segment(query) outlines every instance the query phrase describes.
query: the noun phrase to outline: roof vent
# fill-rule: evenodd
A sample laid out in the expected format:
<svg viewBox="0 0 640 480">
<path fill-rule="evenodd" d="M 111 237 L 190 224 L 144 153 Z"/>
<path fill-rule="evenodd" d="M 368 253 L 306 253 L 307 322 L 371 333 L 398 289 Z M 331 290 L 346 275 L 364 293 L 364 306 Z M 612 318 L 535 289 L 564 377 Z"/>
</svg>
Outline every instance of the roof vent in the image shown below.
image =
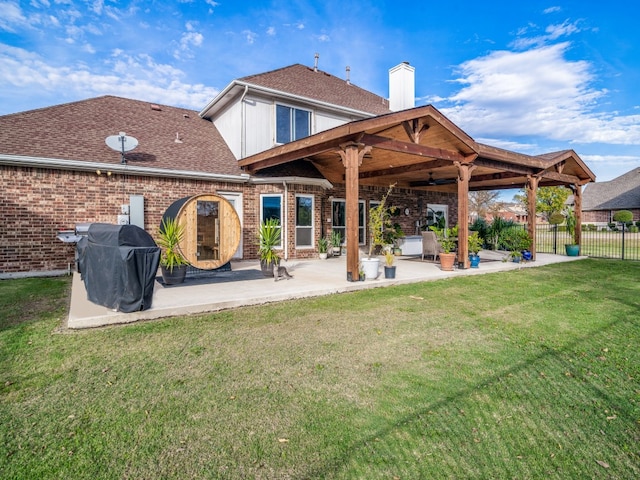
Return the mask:
<svg viewBox="0 0 640 480">
<path fill-rule="evenodd" d="M 160 106 L 156 104 L 151 104 L 150 107 L 152 110 L 157 111 L 162 111 L 162 110 Z"/>
<path fill-rule="evenodd" d="M 314 72 L 316 72 L 318 71 L 318 67 L 319 53 L 316 52 L 314 56 Z"/>
<path fill-rule="evenodd" d="M 346 81 L 347 85 L 350 85 L 350 66 L 346 66 Z"/>
</svg>

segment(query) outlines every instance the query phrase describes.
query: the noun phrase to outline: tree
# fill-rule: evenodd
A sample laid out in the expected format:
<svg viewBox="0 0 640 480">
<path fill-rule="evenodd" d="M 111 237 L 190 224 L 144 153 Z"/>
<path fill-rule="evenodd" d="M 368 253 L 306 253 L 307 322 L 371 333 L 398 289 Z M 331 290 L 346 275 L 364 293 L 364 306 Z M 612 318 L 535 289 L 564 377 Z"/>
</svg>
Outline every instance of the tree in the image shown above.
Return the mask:
<svg viewBox="0 0 640 480">
<path fill-rule="evenodd" d="M 558 186 L 551 187 L 541 187 L 537 190 L 536 209 L 536 213 L 542 214 L 548 222 L 551 215 L 556 212 L 562 212 L 565 208 L 565 203 L 570 194 L 570 190 L 564 187 Z M 520 194 L 516 194 L 514 197 L 514 201 L 521 203 L 526 209 L 528 205 L 527 194 L 526 189 L 523 189 Z"/>
<path fill-rule="evenodd" d="M 502 208 L 503 203 L 498 200 L 500 192 L 496 191 L 475 191 L 469 193 L 469 204 L 470 210 L 476 214 L 478 218 L 482 218 L 485 219 L 489 213 L 494 213 Z"/>
</svg>

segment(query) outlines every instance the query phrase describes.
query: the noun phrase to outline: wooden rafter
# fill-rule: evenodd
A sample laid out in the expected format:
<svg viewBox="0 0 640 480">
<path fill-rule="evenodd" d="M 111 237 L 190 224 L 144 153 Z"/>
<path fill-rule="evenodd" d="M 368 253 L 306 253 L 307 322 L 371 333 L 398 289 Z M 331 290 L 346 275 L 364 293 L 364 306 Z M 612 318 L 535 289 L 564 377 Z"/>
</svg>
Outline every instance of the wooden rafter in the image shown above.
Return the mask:
<svg viewBox="0 0 640 480">
<path fill-rule="evenodd" d="M 452 165 L 452 162 L 447 160 L 428 160 L 428 161 L 401 166 L 364 172 L 360 172 L 360 179 L 397 175 L 428 170 L 444 167 Z"/>
<path fill-rule="evenodd" d="M 466 163 L 471 162 L 476 155 L 466 156 L 459 152 L 415 144 L 392 139 L 382 136 L 366 134 L 361 137 L 360 141 L 367 145 L 370 145 L 376 148 L 389 151 L 409 154 L 436 159 L 450 160 L 451 162 L 458 161 Z"/>
<path fill-rule="evenodd" d="M 429 126 L 424 118 L 412 119 L 414 120 L 406 121 L 402 122 L 402 125 L 411 141 L 416 144 L 420 143 L 421 134 L 429 128 Z"/>
</svg>

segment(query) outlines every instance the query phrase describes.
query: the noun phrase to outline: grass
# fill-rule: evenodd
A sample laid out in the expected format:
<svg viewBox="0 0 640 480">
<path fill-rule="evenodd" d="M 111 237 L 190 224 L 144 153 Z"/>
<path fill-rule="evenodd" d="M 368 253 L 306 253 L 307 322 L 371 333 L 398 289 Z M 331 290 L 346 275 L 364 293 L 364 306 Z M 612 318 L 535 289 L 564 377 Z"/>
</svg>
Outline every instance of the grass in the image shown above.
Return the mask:
<svg viewBox="0 0 640 480">
<path fill-rule="evenodd" d="M 258 479 L 569 478 L 639 478 L 640 470 L 640 263 L 606 260 L 584 260 L 552 266 L 350 293 L 196 316 L 76 332 L 59 330 L 67 306 L 68 278 L 0 281 L 0 443 L 0 478 L 185 479 L 191 478 Z"/>
</svg>

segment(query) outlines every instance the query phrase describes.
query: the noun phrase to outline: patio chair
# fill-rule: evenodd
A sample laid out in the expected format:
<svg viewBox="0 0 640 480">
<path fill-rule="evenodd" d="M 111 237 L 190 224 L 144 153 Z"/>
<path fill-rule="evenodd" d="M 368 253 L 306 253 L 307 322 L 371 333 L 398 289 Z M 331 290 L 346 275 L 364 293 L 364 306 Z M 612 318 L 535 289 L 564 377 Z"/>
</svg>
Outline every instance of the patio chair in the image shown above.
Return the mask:
<svg viewBox="0 0 640 480">
<path fill-rule="evenodd" d="M 443 251 L 442 248 L 438 242 L 435 232 L 431 231 L 422 232 L 422 260 L 424 261 L 425 256 L 433 256 L 433 260 L 435 261 L 437 256 Z"/>
</svg>

